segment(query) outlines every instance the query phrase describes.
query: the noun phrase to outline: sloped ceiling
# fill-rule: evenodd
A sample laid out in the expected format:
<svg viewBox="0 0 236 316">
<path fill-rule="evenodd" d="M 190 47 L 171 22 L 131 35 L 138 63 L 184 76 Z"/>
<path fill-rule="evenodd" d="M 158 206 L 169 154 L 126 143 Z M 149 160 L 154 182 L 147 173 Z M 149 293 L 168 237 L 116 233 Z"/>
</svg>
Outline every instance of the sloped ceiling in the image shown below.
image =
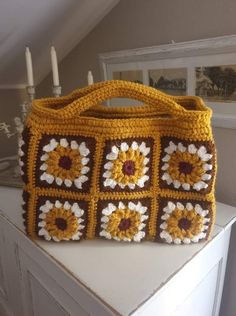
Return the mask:
<svg viewBox="0 0 236 316">
<path fill-rule="evenodd" d="M 25 46 L 29 46 L 32 54 L 34 75 L 35 84 L 39 84 L 42 79 L 51 71 L 50 55 L 50 46 L 54 45 L 56 49 L 59 61 L 65 57 L 120 0 L 42 0 L 38 1 L 30 0 L 4 0 L 0 2 L 0 88 L 25 85 L 27 82 L 25 60 Z"/>
</svg>

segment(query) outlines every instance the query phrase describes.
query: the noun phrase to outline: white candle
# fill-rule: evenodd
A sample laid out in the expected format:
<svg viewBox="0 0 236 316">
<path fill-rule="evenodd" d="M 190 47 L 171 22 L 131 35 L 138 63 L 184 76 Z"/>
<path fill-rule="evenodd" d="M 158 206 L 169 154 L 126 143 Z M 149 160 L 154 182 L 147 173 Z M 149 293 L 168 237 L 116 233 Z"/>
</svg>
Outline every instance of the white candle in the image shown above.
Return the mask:
<svg viewBox="0 0 236 316">
<path fill-rule="evenodd" d="M 31 53 L 28 46 L 27 48 L 26 46 L 25 54 L 26 62 L 27 74 L 28 82 L 28 86 L 34 86 L 33 74 L 33 70 L 32 63 Z"/>
<path fill-rule="evenodd" d="M 59 77 L 58 68 L 57 57 L 56 52 L 54 46 L 52 46 L 51 49 L 51 62 L 52 66 L 53 80 L 53 85 L 55 86 L 59 86 Z"/>
<path fill-rule="evenodd" d="M 88 81 L 88 85 L 92 85 L 94 82 L 93 78 L 92 71 L 89 70 L 88 73 L 88 79 L 87 77 Z"/>
</svg>

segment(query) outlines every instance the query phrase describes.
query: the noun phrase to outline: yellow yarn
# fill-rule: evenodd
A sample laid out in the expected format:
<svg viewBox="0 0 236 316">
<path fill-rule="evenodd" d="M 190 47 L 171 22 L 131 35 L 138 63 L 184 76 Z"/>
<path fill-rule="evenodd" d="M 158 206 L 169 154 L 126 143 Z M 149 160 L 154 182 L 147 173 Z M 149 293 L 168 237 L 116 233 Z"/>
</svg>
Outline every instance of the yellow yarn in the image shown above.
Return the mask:
<svg viewBox="0 0 236 316">
<path fill-rule="evenodd" d="M 153 88 L 139 84 L 123 81 L 105 81 L 77 90 L 65 97 L 34 100 L 32 110 L 28 116 L 26 126 L 29 136 L 25 141 L 27 145 L 26 173 L 28 178 L 25 182 L 24 191 L 29 193 L 26 212 L 27 233 L 37 239 L 38 205 L 40 199 L 48 197 L 55 199 L 78 201 L 82 200 L 88 205 L 85 238 L 91 239 L 97 237 L 96 232 L 100 226 L 101 201 L 116 203 L 123 200 L 126 204 L 130 201 L 143 201 L 149 215 L 146 225 L 145 238 L 151 240 L 157 239 L 159 234 L 161 219 L 160 215 L 162 204 L 169 199 L 184 204 L 191 200 L 193 204 L 210 205 L 210 224 L 207 234 L 208 239 L 213 226 L 215 215 L 215 205 L 214 192 L 216 168 L 216 161 L 214 144 L 210 122 L 212 112 L 199 97 L 171 97 Z M 109 216 L 113 221 L 108 224 L 107 232 L 123 238 L 125 232 L 119 232 L 117 217 L 126 218 L 132 212 L 132 220 L 137 222 L 140 215 L 129 210 L 127 214 L 122 210 Z M 100 104 L 104 101 L 114 97 L 128 97 L 144 102 L 144 106 L 118 107 L 110 107 Z M 52 143 L 41 144 L 45 137 L 54 139 L 55 144 L 65 139 L 65 146 L 60 144 L 51 151 L 42 153 L 42 148 Z M 41 185 L 38 179 L 43 173 L 46 167 L 49 175 L 54 174 L 53 185 Z M 130 227 L 127 239 L 141 238 L 136 228 Z M 203 219 L 194 218 L 192 210 L 193 227 L 192 231 L 198 232 L 201 227 L 196 225 Z M 77 136 L 83 137 L 84 141 L 70 144 Z M 58 183 L 68 180 L 65 187 L 55 185 L 56 177 Z M 47 163 L 43 165 L 40 157 L 44 154 Z M 174 227 L 173 236 L 177 237 L 179 229 Z M 82 188 L 88 180 L 89 186 L 87 191 Z M 76 183 L 78 190 L 69 190 Z M 90 152 L 83 157 L 79 151 Z M 111 156 L 114 149 L 114 160 L 106 158 Z M 208 164 L 212 166 L 212 170 L 205 170 Z M 56 236 L 70 236 L 70 232 Z M 54 227 L 48 220 L 50 230 Z M 127 147 L 127 150 L 121 150 L 120 146 Z M 77 229 L 71 224 L 73 229 L 73 234 Z M 185 211 L 178 212 L 182 214 L 186 217 Z M 109 169 L 104 169 L 106 162 Z M 132 223 L 127 221 L 124 226 Z M 45 181 L 52 181 L 48 177 Z M 173 224 L 171 218 L 168 223 Z M 146 207 L 145 200 L 149 201 Z M 69 218 L 65 212 L 64 217 Z"/>
</svg>

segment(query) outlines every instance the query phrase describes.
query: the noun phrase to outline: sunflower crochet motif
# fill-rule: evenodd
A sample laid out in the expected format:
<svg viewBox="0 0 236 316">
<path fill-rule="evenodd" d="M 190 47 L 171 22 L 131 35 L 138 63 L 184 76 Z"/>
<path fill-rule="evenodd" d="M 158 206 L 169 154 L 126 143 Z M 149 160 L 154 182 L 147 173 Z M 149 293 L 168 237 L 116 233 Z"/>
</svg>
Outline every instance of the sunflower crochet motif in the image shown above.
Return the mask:
<svg viewBox="0 0 236 316">
<path fill-rule="evenodd" d="M 40 228 L 38 234 L 44 237 L 47 241 L 53 239 L 54 241 L 69 240 L 79 240 L 82 234 L 81 230 L 83 230 L 85 226 L 81 224 L 85 220 L 82 218 L 84 211 L 75 202 L 72 206 L 67 200 L 64 204 L 57 200 L 54 204 L 49 201 L 46 201 L 45 204 L 40 207 L 41 214 L 39 216 L 40 222 L 39 220 L 38 227 Z"/>
<path fill-rule="evenodd" d="M 41 156 L 40 160 L 43 161 L 42 165 L 40 166 L 40 170 L 44 171 L 40 178 L 41 181 L 45 181 L 50 184 L 55 181 L 58 186 L 60 186 L 64 183 L 66 187 L 71 187 L 73 183 L 78 189 L 82 189 L 82 184 L 88 180 L 88 177 L 85 175 L 89 172 L 89 168 L 87 165 L 89 161 L 88 154 L 89 156 L 89 150 L 86 146 L 85 142 L 78 144 L 74 139 L 69 143 L 65 138 L 61 138 L 59 142 L 52 138 L 49 143 L 43 147 L 44 154 Z"/>
<path fill-rule="evenodd" d="M 208 227 L 210 220 L 207 216 L 210 212 L 207 210 L 203 210 L 201 206 L 197 203 L 194 207 L 191 202 L 184 205 L 178 201 L 176 204 L 172 202 L 168 202 L 167 206 L 163 209 L 164 213 L 161 218 L 163 222 L 160 226 L 161 230 L 160 237 L 168 243 L 172 243 L 179 244 L 183 243 L 188 244 L 192 242 L 197 242 L 201 239 L 205 238 Z"/>
<path fill-rule="evenodd" d="M 170 140 L 169 146 L 164 149 L 166 155 L 162 159 L 163 164 L 161 168 L 164 172 L 162 176 L 162 180 L 166 181 L 167 185 L 173 184 L 174 188 L 178 190 L 181 186 L 185 191 L 189 191 L 191 188 L 196 191 L 199 191 L 208 187 L 208 182 L 212 176 L 207 171 L 211 170 L 213 166 L 207 162 L 212 159 L 212 154 L 207 153 L 206 147 L 202 145 L 199 149 L 193 144 L 191 144 L 186 147 L 180 142 L 176 144 Z"/>
<path fill-rule="evenodd" d="M 146 156 L 150 153 L 150 148 L 146 146 L 145 142 L 142 142 L 139 146 L 136 141 L 133 141 L 130 147 L 126 142 L 121 142 L 120 148 L 114 145 L 112 148 L 110 153 L 106 155 L 107 162 L 104 167 L 106 170 L 103 174 L 104 179 L 105 177 L 104 185 L 113 188 L 117 185 L 122 189 L 128 188 L 133 189 L 137 186 L 141 188 L 144 187 L 144 184 L 150 177 L 146 174 L 149 169 L 146 165 L 149 163 L 149 158 Z"/>
<path fill-rule="evenodd" d="M 146 221 L 149 217 L 145 214 L 147 210 L 147 207 L 144 207 L 139 201 L 137 204 L 129 202 L 127 206 L 120 201 L 117 208 L 113 203 L 109 203 L 107 207 L 102 210 L 102 214 L 104 215 L 101 219 L 102 224 L 101 225 L 102 230 L 99 235 L 108 239 L 114 239 L 118 241 L 134 241 L 138 242 L 145 237 L 145 233 L 144 229 L 146 225 Z"/>
</svg>

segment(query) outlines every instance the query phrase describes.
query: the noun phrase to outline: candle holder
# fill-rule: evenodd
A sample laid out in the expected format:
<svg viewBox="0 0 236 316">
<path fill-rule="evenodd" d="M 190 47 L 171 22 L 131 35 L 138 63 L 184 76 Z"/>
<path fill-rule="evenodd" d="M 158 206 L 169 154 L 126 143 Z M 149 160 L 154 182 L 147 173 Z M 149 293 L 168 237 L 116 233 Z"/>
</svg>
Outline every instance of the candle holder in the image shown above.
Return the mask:
<svg viewBox="0 0 236 316">
<path fill-rule="evenodd" d="M 32 102 L 34 100 L 35 96 L 35 86 L 28 86 L 26 87 L 27 93 L 29 97 L 30 102 Z"/>
<path fill-rule="evenodd" d="M 53 92 L 53 96 L 56 97 L 60 97 L 61 93 L 61 86 L 53 86 L 52 90 Z"/>
</svg>

